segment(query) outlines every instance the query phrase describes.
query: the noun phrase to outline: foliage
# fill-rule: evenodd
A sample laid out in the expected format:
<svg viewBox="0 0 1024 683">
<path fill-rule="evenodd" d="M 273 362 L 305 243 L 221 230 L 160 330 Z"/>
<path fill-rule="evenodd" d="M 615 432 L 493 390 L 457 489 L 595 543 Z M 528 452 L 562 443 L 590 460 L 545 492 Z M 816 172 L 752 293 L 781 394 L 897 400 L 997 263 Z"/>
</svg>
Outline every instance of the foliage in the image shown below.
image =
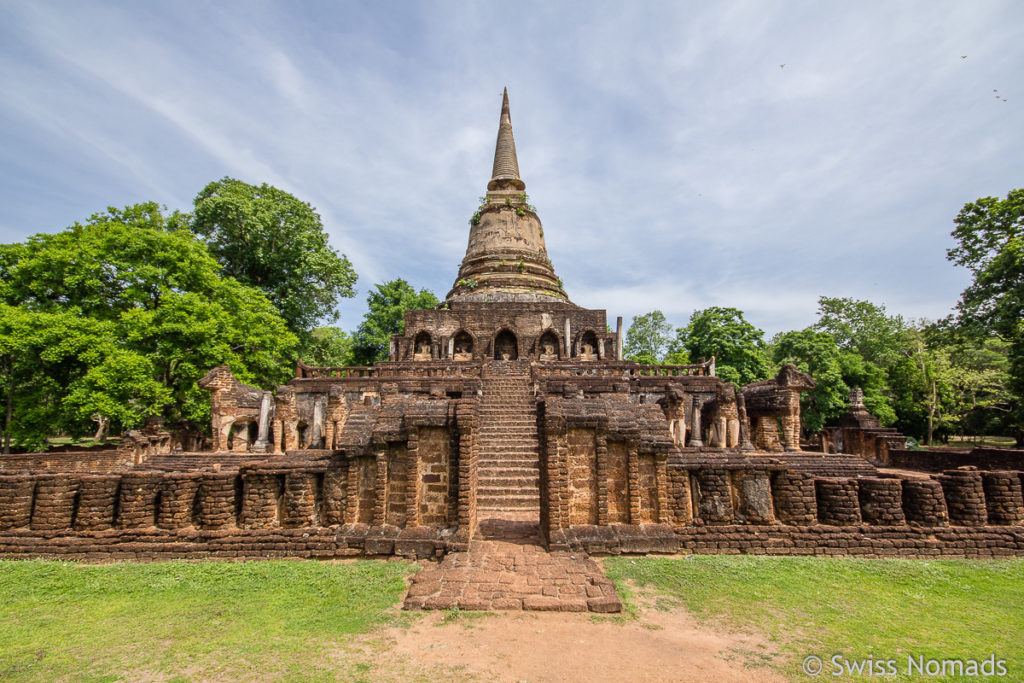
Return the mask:
<svg viewBox="0 0 1024 683">
<path fill-rule="evenodd" d="M 766 354 L 763 333 L 745 320 L 742 311 L 734 308 L 712 307 L 693 312 L 687 327 L 678 329 L 674 349 L 684 349 L 691 359 L 715 357 L 717 374 L 725 381 L 743 385 L 768 378 L 771 371 Z"/>
<path fill-rule="evenodd" d="M 169 422 L 186 421 L 205 429 L 209 419 L 209 395 L 195 383 L 211 367 L 226 363 L 241 380 L 269 387 L 286 379 L 297 342 L 274 307 L 260 291 L 220 275 L 220 268 L 201 242 L 183 228 L 180 214 L 165 215 L 151 202 L 100 213 L 59 233 L 34 235 L 23 243 L 0 246 L 0 343 L 5 398 L 11 402 L 11 418 L 7 425 L 16 444 L 34 447 L 59 428 L 74 435 L 84 433 L 94 412 L 104 415 L 119 429 L 134 427 L 149 415 L 163 415 Z"/>
<path fill-rule="evenodd" d="M 321 327 L 313 330 L 303 345 L 301 356 L 305 363 L 314 366 L 349 366 L 355 364 L 354 336 L 337 327 Z"/>
<path fill-rule="evenodd" d="M 322 319 L 337 320 L 335 308 L 340 298 L 352 297 L 357 276 L 348 259 L 330 246 L 319 215 L 310 205 L 283 191 L 266 184 L 256 186 L 226 177 L 209 184 L 196 196 L 190 226 L 193 232 L 204 239 L 210 251 L 223 266 L 225 274 L 262 290 L 278 310 L 292 331 L 302 337 Z"/>
<path fill-rule="evenodd" d="M 283 680 L 362 680 L 376 661 L 376 654 L 352 650 L 353 638 L 383 624 L 405 621 L 391 609 L 406 589 L 404 577 L 417 568 L 413 564 L 364 560 L 350 563 L 295 562 L 291 561 L 121 563 L 98 565 L 48 561 L 0 561 L 0 680 L 249 680 L 256 678 Z"/>
<path fill-rule="evenodd" d="M 819 301 L 820 318 L 814 329 L 827 331 L 836 338 L 840 352 L 839 361 L 843 382 L 850 387 L 862 387 L 866 406 L 886 426 L 893 425 L 903 432 L 930 444 L 937 438 L 946 439 L 973 424 L 984 430 L 995 429 L 1001 422 L 995 415 L 1007 415 L 1009 398 L 1006 392 L 1005 346 L 1000 348 L 998 339 L 981 328 L 926 320 L 908 322 L 900 316 L 889 316 L 884 307 L 866 301 L 822 297 Z"/>
<path fill-rule="evenodd" d="M 525 193 L 519 194 L 519 203 L 516 207 L 517 214 L 520 216 L 525 216 L 527 211 L 534 213 L 536 215 L 537 211 L 536 207 L 529 203 L 529 196 Z"/>
<path fill-rule="evenodd" d="M 713 556 L 698 555 L 682 559 L 660 558 L 611 558 L 604 560 L 607 573 L 621 591 L 636 586 L 678 603 L 700 620 L 745 631 L 751 629 L 781 645 L 781 660 L 776 665 L 795 680 L 803 680 L 799 665 L 807 655 L 819 655 L 825 662 L 825 672 L 832 673 L 829 660 L 836 652 L 851 660 L 866 659 L 869 655 L 900 660 L 900 671 L 907 672 L 907 656 L 923 656 L 927 659 L 984 659 L 993 653 L 1006 660 L 1010 672 L 1024 671 L 1024 651 L 1018 645 L 1024 635 L 1024 616 L 1018 606 L 1024 598 L 1024 560 L 981 561 L 975 560 L 922 560 L 803 557 Z"/>
<path fill-rule="evenodd" d="M 782 333 L 773 338 L 771 348 L 773 361 L 779 365 L 791 363 L 814 378 L 816 384 L 815 389 L 801 393 L 801 420 L 804 431 L 809 434 L 816 434 L 827 424 L 834 424 L 846 410 L 849 388 L 843 380 L 839 349 L 833 337 L 827 333 L 807 329 Z"/>
<path fill-rule="evenodd" d="M 895 400 L 890 387 L 889 371 L 892 366 L 907 355 L 907 325 L 901 316 L 890 316 L 884 307 L 865 300 L 842 298 L 819 297 L 819 319 L 813 329 L 831 334 L 841 352 L 840 363 L 844 383 L 849 387 L 859 387 L 863 390 L 865 406 L 885 427 L 897 423 Z M 906 421 L 898 426 L 907 427 Z"/>
<path fill-rule="evenodd" d="M 432 292 L 424 288 L 417 291 L 403 279 L 399 278 L 383 283 L 377 284 L 367 297 L 368 310 L 354 336 L 354 360 L 356 364 L 371 365 L 376 362 L 386 360 L 389 356 L 391 334 L 401 334 L 404 330 L 404 311 L 432 308 L 437 306 L 438 300 Z"/>
<path fill-rule="evenodd" d="M 1009 192 L 1005 199 L 986 197 L 965 205 L 956 218 L 953 235 L 958 245 L 947 252 L 947 259 L 970 270 L 974 280 L 964 291 L 958 306 L 959 323 L 980 332 L 995 333 L 1008 344 L 1008 388 L 1013 398 L 1006 425 L 1017 441 L 1018 446 L 1024 446 L 1024 189 L 1016 189 Z"/>
<path fill-rule="evenodd" d="M 671 328 L 664 315 L 659 309 L 646 314 L 634 316 L 625 337 L 623 353 L 624 358 L 642 364 L 653 364 L 660 363 L 664 358 L 671 342 Z"/>
<path fill-rule="evenodd" d="M 884 368 L 889 366 L 899 355 L 899 350 L 904 341 L 903 333 L 907 326 L 901 316 L 889 316 L 884 306 L 874 304 L 868 301 L 849 298 L 833 298 L 819 297 L 819 322 L 814 326 L 817 330 L 829 333 L 835 340 L 840 349 L 855 351 L 866 361 Z"/>
<path fill-rule="evenodd" d="M 843 382 L 850 388 L 858 387 L 862 389 L 864 398 L 864 403 L 868 411 L 878 419 L 883 426 L 890 426 L 895 423 L 897 418 L 889 392 L 888 380 L 886 372 L 878 366 L 865 360 L 856 351 L 846 351 L 840 352 L 839 361 Z"/>
</svg>

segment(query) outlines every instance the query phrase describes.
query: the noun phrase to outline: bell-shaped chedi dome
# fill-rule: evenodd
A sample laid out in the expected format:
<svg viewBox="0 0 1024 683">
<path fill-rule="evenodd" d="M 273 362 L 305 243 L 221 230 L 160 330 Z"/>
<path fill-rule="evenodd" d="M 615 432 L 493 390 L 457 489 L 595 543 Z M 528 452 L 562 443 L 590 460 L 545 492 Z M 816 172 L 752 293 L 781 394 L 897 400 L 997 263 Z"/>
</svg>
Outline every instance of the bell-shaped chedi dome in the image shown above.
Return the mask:
<svg viewBox="0 0 1024 683">
<path fill-rule="evenodd" d="M 543 228 L 534 208 L 527 201 L 524 181 L 520 178 L 508 98 L 507 88 L 504 93 L 492 175 L 484 202 L 472 219 L 468 245 L 456 282 L 446 298 L 450 301 L 534 302 L 552 301 L 569 302 L 555 273 L 545 248 Z"/>
</svg>

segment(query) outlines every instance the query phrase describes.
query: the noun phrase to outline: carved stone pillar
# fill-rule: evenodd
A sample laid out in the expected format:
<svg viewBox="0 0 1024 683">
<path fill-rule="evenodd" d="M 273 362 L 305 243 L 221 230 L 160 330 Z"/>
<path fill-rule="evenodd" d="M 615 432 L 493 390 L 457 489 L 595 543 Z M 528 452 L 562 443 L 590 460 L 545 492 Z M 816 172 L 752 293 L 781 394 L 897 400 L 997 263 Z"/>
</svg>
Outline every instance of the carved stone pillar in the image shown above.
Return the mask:
<svg viewBox="0 0 1024 683">
<path fill-rule="evenodd" d="M 741 451 L 747 452 L 756 450 L 753 444 L 750 440 L 749 431 L 750 428 L 745 405 L 745 398 L 742 392 L 737 392 L 737 403 L 739 418 L 739 447 Z"/>
<path fill-rule="evenodd" d="M 253 452 L 264 453 L 269 449 L 270 445 L 269 441 L 270 427 L 273 411 L 273 397 L 271 391 L 264 391 L 262 396 L 258 424 L 258 438 L 252 448 Z"/>
<path fill-rule="evenodd" d="M 691 414 L 690 439 L 687 445 L 691 448 L 703 447 L 704 445 L 701 434 L 701 402 L 698 396 L 694 396 L 692 403 Z"/>
</svg>

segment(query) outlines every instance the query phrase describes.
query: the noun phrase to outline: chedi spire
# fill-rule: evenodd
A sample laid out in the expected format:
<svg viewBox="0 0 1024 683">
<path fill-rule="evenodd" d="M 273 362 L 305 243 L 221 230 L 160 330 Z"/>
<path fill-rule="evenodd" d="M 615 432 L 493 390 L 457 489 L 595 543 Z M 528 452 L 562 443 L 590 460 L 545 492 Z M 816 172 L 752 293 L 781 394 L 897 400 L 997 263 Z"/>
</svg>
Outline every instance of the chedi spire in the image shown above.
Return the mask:
<svg viewBox="0 0 1024 683">
<path fill-rule="evenodd" d="M 503 101 L 496 143 L 492 177 L 486 188 L 490 191 L 506 189 L 525 190 L 525 184 L 520 177 L 514 138 L 511 122 L 510 109 L 507 88 L 505 88 L 503 95 Z"/>
<path fill-rule="evenodd" d="M 470 222 L 471 227 L 467 249 L 454 286 L 447 296 L 448 300 L 495 302 L 569 302 L 547 255 L 542 225 L 535 209 L 528 203 L 524 183 L 520 176 L 511 119 L 507 87 L 504 93 L 495 150 L 492 177 L 487 186 L 487 193 Z"/>
</svg>

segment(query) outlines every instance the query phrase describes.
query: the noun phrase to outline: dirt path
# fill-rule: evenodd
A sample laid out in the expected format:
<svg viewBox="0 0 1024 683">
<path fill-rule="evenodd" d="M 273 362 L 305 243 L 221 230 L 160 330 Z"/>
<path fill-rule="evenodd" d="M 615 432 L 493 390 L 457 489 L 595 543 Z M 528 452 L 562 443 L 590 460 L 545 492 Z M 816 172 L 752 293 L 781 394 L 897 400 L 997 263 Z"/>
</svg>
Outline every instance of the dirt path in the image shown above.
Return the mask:
<svg viewBox="0 0 1024 683">
<path fill-rule="evenodd" d="M 775 647 L 752 635 L 714 631 L 700 624 L 680 607 L 664 611 L 645 605 L 635 620 L 624 617 L 606 617 L 581 613 L 496 612 L 488 613 L 429 612 L 414 618 L 412 626 L 390 628 L 375 633 L 366 648 L 374 650 L 379 663 L 370 673 L 372 677 L 420 680 L 557 681 L 782 681 L 787 680 L 767 665 L 775 656 Z"/>
</svg>

